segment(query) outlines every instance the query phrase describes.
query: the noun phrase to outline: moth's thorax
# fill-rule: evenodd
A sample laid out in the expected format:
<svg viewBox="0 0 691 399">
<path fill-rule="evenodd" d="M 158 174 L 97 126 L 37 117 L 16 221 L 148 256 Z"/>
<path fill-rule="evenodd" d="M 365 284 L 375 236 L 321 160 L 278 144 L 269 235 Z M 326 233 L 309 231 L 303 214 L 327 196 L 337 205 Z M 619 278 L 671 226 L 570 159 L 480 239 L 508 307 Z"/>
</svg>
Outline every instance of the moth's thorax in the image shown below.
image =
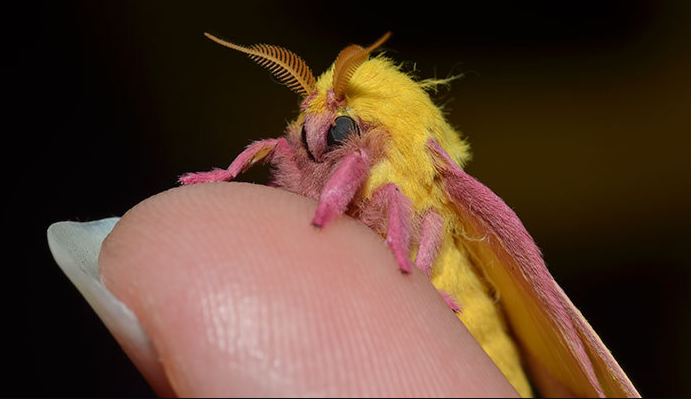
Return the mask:
<svg viewBox="0 0 691 399">
<path fill-rule="evenodd" d="M 454 160 L 462 166 L 470 158 L 469 147 L 460 137 L 459 133 L 447 122 L 441 110 L 430 97 L 428 90 L 439 84 L 443 84 L 444 80 L 434 80 L 418 81 L 391 60 L 381 55 L 366 61 L 354 72 L 345 91 L 343 100 L 336 99 L 332 91 L 333 66 L 320 76 L 315 85 L 315 91 L 303 102 L 302 111 L 306 113 L 343 112 L 384 128 L 391 133 L 392 145 L 404 152 L 406 157 L 415 157 L 422 153 L 428 139 L 432 137 L 444 147 Z"/>
</svg>

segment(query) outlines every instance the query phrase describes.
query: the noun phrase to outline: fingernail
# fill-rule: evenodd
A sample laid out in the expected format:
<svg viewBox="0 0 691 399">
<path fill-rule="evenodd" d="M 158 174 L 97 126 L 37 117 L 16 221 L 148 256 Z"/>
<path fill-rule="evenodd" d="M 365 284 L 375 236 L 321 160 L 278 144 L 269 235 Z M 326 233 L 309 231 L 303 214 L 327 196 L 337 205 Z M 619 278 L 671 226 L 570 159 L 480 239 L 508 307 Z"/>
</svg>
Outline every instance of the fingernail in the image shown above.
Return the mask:
<svg viewBox="0 0 691 399">
<path fill-rule="evenodd" d="M 161 387 L 168 386 L 164 373 L 150 337 L 142 327 L 136 316 L 125 304 L 120 301 L 104 286 L 99 277 L 98 260 L 102 242 L 120 218 L 108 218 L 96 221 L 83 223 L 66 221 L 54 223 L 48 228 L 47 237 L 50 249 L 56 262 L 94 310 L 131 359 L 153 387 L 160 393 Z"/>
</svg>

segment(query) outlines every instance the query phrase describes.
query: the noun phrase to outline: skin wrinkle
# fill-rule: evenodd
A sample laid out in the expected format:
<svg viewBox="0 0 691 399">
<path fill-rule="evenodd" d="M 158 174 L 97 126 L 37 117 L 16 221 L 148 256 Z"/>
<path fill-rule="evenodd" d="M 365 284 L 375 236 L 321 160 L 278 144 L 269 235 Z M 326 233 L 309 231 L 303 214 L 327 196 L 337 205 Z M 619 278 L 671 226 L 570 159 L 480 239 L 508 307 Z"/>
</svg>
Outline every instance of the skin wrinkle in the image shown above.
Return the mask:
<svg viewBox="0 0 691 399">
<path fill-rule="evenodd" d="M 342 333 L 342 329 L 336 327 L 340 324 L 346 324 L 348 320 L 353 320 L 360 321 L 356 314 L 360 307 L 349 298 L 344 296 L 339 302 L 336 307 L 337 311 L 333 312 L 329 309 L 325 309 L 324 313 L 317 316 L 319 330 L 323 334 L 318 334 L 318 338 L 325 347 L 331 343 L 336 344 L 336 353 L 344 354 L 343 347 L 352 347 L 362 343 L 367 336 L 357 338 Z M 367 367 L 367 358 L 361 359 L 362 363 L 360 368 L 357 364 L 350 364 L 356 372 L 355 376 L 344 373 L 340 369 L 331 370 L 330 376 L 336 384 L 328 385 L 324 381 L 323 385 L 331 391 L 332 395 L 336 395 L 335 387 L 347 384 L 357 387 L 362 378 L 369 375 L 363 371 L 371 367 Z M 341 284 L 357 284 L 357 280 L 361 279 L 360 275 L 347 273 L 341 280 Z M 328 318 L 330 313 L 334 313 L 338 318 L 338 322 L 331 325 L 322 322 Z M 327 351 L 323 360 L 324 365 L 332 364 L 333 359 L 330 359 L 330 351 Z M 357 322 L 354 326 L 355 331 L 363 331 L 366 327 Z M 347 254 L 335 253 L 332 256 L 337 257 L 347 256 Z M 348 220 L 341 219 L 335 222 L 351 222 Z M 350 362 L 349 358 L 344 360 Z"/>
<path fill-rule="evenodd" d="M 346 306 L 341 306 L 336 314 L 338 322 L 327 327 L 335 333 L 334 341 L 338 342 L 337 349 L 342 361 L 351 362 L 347 355 L 348 349 L 360 345 L 364 347 L 373 347 L 371 335 L 366 333 L 367 329 L 366 323 L 368 319 L 366 302 L 377 299 L 369 296 L 359 295 L 344 299 Z M 370 356 L 370 352 L 365 352 L 357 364 L 349 364 L 355 373 L 351 374 L 342 369 L 336 369 L 334 374 L 341 385 L 348 384 L 353 387 L 355 396 L 365 396 L 368 392 L 368 387 L 378 387 L 389 382 L 387 378 L 377 379 L 376 375 L 366 371 L 376 367 Z M 348 277 L 354 285 L 367 284 L 371 281 L 370 274 L 351 274 Z M 351 320 L 356 321 L 348 334 L 344 329 L 338 328 L 339 324 L 346 324 Z M 324 340 L 332 340 L 331 336 L 323 336 Z M 348 219 L 342 218 L 335 221 L 337 224 L 340 220 L 351 221 Z M 376 395 L 382 391 L 378 390 L 371 394 Z M 332 394 L 337 395 L 336 390 Z"/>
<path fill-rule="evenodd" d="M 338 313 L 338 323 L 330 325 L 322 322 L 321 326 L 325 334 L 319 336 L 325 345 L 332 341 L 335 345 L 334 351 L 327 352 L 327 356 L 324 360 L 326 364 L 337 364 L 345 362 L 349 362 L 355 371 L 353 374 L 343 372 L 343 369 L 333 369 L 330 374 L 334 384 L 327 385 L 331 395 L 337 395 L 336 386 L 350 385 L 354 387 L 355 394 L 365 394 L 363 387 L 370 386 L 375 386 L 374 381 L 366 381 L 370 377 L 366 370 L 372 368 L 367 364 L 371 364 L 366 357 L 360 360 L 360 367 L 347 357 L 348 348 L 355 346 L 364 342 L 367 336 L 360 333 L 366 330 L 358 318 L 356 313 L 360 307 L 356 306 L 342 306 L 343 311 Z M 359 335 L 346 334 L 343 329 L 336 326 L 346 324 L 349 320 L 357 320 L 354 329 Z"/>
<path fill-rule="evenodd" d="M 317 326 L 323 327 L 322 324 L 323 323 L 316 323 Z M 323 336 L 324 339 L 328 339 L 329 335 L 324 335 L 326 336 Z M 329 364 L 329 363 L 328 359 L 325 359 L 325 364 Z M 319 318 L 319 320 L 322 320 L 324 318 Z M 309 278 L 309 275 L 307 275 L 306 278 Z M 320 334 L 320 337 L 322 337 L 322 336 Z M 307 323 L 302 323 L 305 324 Z"/>
<path fill-rule="evenodd" d="M 260 312 L 266 315 L 270 313 L 275 314 L 281 314 L 285 312 L 283 304 L 279 302 L 273 302 L 259 309 Z M 248 230 L 248 234 L 269 234 L 265 230 L 256 225 L 250 223 L 244 227 Z M 288 377 L 296 371 L 300 371 L 301 364 L 287 364 L 287 370 Z M 292 306 L 300 306 L 300 302 L 306 302 L 302 296 L 300 291 L 296 291 Z M 263 333 L 266 338 L 264 342 L 266 347 L 275 348 L 281 348 L 277 345 L 271 345 L 267 335 L 269 331 L 266 329 L 258 329 Z M 293 336 L 285 342 L 294 342 L 300 335 L 298 329 L 291 329 Z M 266 370 L 257 370 L 258 372 L 265 371 L 270 371 L 273 367 L 273 362 L 266 362 L 262 365 Z M 274 372 L 269 374 L 274 381 L 281 380 L 286 380 Z M 254 296 L 261 297 L 263 289 L 272 289 L 272 287 L 264 287 L 255 291 Z M 252 314 L 245 314 L 237 317 L 241 320 L 252 320 Z M 276 236 L 268 237 L 270 241 L 274 242 L 282 243 Z M 287 271 L 284 269 L 279 269 L 274 271 L 274 273 L 282 275 Z M 301 320 L 296 325 L 304 325 L 308 322 Z M 265 321 L 265 325 L 268 325 L 268 315 L 267 318 L 263 318 Z M 243 243 L 242 248 L 247 245 Z M 258 326 L 263 325 L 260 322 Z M 237 366 L 242 368 L 242 365 Z"/>
<path fill-rule="evenodd" d="M 212 347 L 230 354 L 245 354 L 259 360 L 263 356 L 254 349 L 260 347 L 259 343 L 252 340 L 252 335 L 245 333 L 251 326 L 241 324 L 255 319 L 256 313 L 252 300 L 253 294 L 253 287 L 245 282 L 242 274 L 236 276 L 240 280 L 237 284 L 215 279 L 213 273 L 205 273 L 201 271 L 199 280 L 201 308 L 209 315 L 210 320 L 206 320 L 206 324 L 210 324 L 209 328 L 213 330 L 210 335 L 215 339 L 208 344 Z M 244 297 L 235 295 L 236 292 L 243 292 L 239 288 L 242 284 L 245 292 L 249 291 Z M 225 328 L 229 325 L 237 325 L 240 324 L 240 328 Z M 213 259 L 219 261 L 218 265 L 222 267 L 222 259 Z M 243 366 L 239 364 L 232 367 L 239 368 Z M 229 285 L 232 289 L 223 288 Z M 244 224 L 241 228 L 248 228 Z M 243 239 L 239 236 L 238 241 Z"/>
</svg>

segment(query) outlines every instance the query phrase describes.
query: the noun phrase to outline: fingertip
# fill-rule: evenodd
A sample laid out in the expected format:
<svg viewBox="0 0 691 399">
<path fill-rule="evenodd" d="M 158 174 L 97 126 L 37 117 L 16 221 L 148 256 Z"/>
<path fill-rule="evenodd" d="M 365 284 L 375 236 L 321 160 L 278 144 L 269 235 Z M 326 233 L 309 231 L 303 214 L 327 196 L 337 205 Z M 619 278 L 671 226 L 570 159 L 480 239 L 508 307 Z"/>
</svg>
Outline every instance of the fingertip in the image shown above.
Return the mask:
<svg viewBox="0 0 691 399">
<path fill-rule="evenodd" d="M 326 229 L 316 229 L 307 222 L 315 214 L 315 202 L 284 191 L 261 186 L 235 183 L 214 183 L 179 187 L 146 200 L 125 214 L 104 244 L 100 261 L 101 273 L 108 288 L 134 311 L 151 337 L 178 396 L 241 395 L 475 395 L 510 394 L 514 391 L 422 274 L 416 271 L 403 278 L 384 240 L 361 223 L 346 217 L 335 218 Z"/>
</svg>

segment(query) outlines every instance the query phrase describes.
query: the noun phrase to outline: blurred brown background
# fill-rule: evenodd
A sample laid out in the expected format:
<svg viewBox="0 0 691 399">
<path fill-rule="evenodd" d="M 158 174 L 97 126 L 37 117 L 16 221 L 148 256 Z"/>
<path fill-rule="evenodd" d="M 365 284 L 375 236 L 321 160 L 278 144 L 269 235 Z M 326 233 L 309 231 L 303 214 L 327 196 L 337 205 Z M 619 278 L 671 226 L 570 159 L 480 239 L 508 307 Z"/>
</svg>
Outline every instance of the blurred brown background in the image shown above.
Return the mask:
<svg viewBox="0 0 691 399">
<path fill-rule="evenodd" d="M 201 36 L 205 30 L 243 45 L 264 42 L 286 46 L 303 57 L 317 75 L 326 69 L 341 48 L 351 43 L 368 44 L 390 29 L 394 34 L 385 47 L 390 57 L 416 66 L 419 78 L 463 73 L 465 77 L 437 95 L 438 102 L 446 104 L 450 121 L 468 136 L 475 156 L 466 169 L 512 205 L 542 249 L 554 276 L 598 332 L 644 396 L 690 396 L 690 302 L 691 260 L 688 249 L 691 128 L 691 2 L 660 1 L 528 3 L 516 4 L 467 2 L 379 5 L 339 2 L 234 3 L 230 2 L 64 2 L 33 5 L 19 39 L 21 74 L 7 79 L 22 87 L 14 99 L 21 108 L 22 127 L 13 135 L 29 148 L 26 175 L 18 182 L 23 198 L 39 198 L 42 206 L 31 208 L 29 230 L 22 241 L 30 246 L 24 278 L 24 331 L 16 345 L 23 350 L 15 396 L 147 396 L 153 394 L 51 258 L 44 238 L 47 225 L 58 220 L 91 220 L 121 214 L 144 198 L 173 186 L 179 173 L 226 166 L 250 140 L 279 136 L 287 121 L 295 116 L 299 99 L 244 56 L 218 46 Z M 244 180 L 262 181 L 267 171 L 251 172 Z"/>
</svg>

